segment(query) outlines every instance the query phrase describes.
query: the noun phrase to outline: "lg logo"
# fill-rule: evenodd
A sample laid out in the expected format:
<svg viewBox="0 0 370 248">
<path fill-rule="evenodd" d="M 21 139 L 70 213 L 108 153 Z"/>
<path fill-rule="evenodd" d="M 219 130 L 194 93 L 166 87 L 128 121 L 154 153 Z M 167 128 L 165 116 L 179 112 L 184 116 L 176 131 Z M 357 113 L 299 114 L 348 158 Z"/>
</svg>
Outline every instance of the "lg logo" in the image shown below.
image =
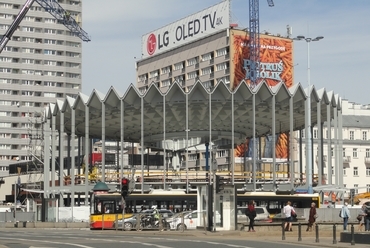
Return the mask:
<svg viewBox="0 0 370 248">
<path fill-rule="evenodd" d="M 154 34 L 150 34 L 147 40 L 147 51 L 149 55 L 153 55 L 155 52 L 157 43 L 156 36 Z"/>
</svg>

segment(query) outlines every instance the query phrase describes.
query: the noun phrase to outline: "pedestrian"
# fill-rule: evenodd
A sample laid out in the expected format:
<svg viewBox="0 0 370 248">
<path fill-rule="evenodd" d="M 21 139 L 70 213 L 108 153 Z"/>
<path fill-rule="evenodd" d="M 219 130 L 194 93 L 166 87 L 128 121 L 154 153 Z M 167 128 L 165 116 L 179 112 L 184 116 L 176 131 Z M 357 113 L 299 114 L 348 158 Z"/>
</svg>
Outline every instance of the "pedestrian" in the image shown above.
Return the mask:
<svg viewBox="0 0 370 248">
<path fill-rule="evenodd" d="M 308 226 L 306 230 L 307 231 L 312 231 L 312 228 L 316 220 L 317 216 L 316 208 L 316 204 L 313 202 L 312 201 L 310 211 L 309 213 Z"/>
<path fill-rule="evenodd" d="M 291 203 L 292 202 L 288 201 L 283 209 L 283 213 L 285 216 L 285 220 L 284 229 L 288 231 L 292 231 L 292 213 L 295 213 L 295 211 L 293 207 L 291 207 Z"/>
<path fill-rule="evenodd" d="M 254 220 L 256 216 L 255 203 L 253 200 L 251 200 L 248 205 L 248 208 L 246 210 L 246 214 L 249 219 L 249 225 L 248 232 L 255 232 L 254 227 Z"/>
<path fill-rule="evenodd" d="M 350 213 L 348 208 L 348 204 L 346 201 L 345 203 L 341 210 L 340 215 L 342 219 L 343 217 L 343 231 L 347 231 L 347 227 L 348 221 L 350 217 Z"/>
<path fill-rule="evenodd" d="M 364 212 L 366 215 L 364 217 L 365 227 L 365 231 L 370 231 L 370 206 L 366 205 Z"/>
<path fill-rule="evenodd" d="M 366 206 L 367 205 L 363 204 L 358 214 L 357 218 L 358 222 L 359 220 L 358 231 L 362 231 L 363 227 L 365 223 L 365 219 L 366 213 L 365 214 Z"/>
</svg>

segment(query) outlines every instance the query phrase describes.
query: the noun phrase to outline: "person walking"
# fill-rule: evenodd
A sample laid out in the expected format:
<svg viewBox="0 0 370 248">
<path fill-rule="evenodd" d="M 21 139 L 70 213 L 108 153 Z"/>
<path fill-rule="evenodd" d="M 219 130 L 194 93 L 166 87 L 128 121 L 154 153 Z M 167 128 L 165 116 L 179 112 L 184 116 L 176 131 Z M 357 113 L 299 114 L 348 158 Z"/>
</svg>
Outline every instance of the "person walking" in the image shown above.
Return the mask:
<svg viewBox="0 0 370 248">
<path fill-rule="evenodd" d="M 343 219 L 343 231 L 347 231 L 347 227 L 348 221 L 350 217 L 350 213 L 348 208 L 348 204 L 346 201 L 345 203 L 341 210 L 341 216 Z"/>
<path fill-rule="evenodd" d="M 357 219 L 359 221 L 358 230 L 359 231 L 361 232 L 365 223 L 366 214 L 365 212 L 366 206 L 367 205 L 363 204 L 358 214 Z"/>
<path fill-rule="evenodd" d="M 253 200 L 251 200 L 248 205 L 248 208 L 246 210 L 246 214 L 249 219 L 249 225 L 248 232 L 255 232 L 254 227 L 254 220 L 256 216 L 255 203 Z"/>
<path fill-rule="evenodd" d="M 312 228 L 316 220 L 317 216 L 316 208 L 316 204 L 313 202 L 312 201 L 310 211 L 309 213 L 308 226 L 306 230 L 307 231 L 312 231 Z"/>
<path fill-rule="evenodd" d="M 288 201 L 283 209 L 283 213 L 285 216 L 285 220 L 284 229 L 290 231 L 292 231 L 292 212 L 296 213 L 295 212 L 294 209 L 291 205 L 291 203 L 292 202 Z"/>
<path fill-rule="evenodd" d="M 364 215 L 365 213 L 364 217 L 365 227 L 365 231 L 370 231 L 370 206 L 368 206 L 364 204 L 365 206 Z"/>
</svg>

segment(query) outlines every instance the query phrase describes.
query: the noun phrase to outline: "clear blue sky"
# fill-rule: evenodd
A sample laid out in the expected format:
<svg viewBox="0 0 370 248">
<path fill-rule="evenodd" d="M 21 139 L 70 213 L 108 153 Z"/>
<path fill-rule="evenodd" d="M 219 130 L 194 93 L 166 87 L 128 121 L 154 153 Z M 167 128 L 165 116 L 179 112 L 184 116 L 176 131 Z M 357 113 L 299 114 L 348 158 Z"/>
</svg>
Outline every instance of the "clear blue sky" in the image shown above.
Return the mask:
<svg viewBox="0 0 370 248">
<path fill-rule="evenodd" d="M 310 43 L 311 84 L 317 89 L 324 88 L 328 91 L 333 91 L 349 101 L 364 104 L 370 104 L 370 84 L 369 80 L 370 62 L 370 0 L 326 0 L 274 0 L 275 6 L 269 8 L 266 0 L 260 0 L 260 31 L 267 31 L 271 33 L 285 35 L 288 23 L 292 28 L 293 36 L 302 35 L 308 37 L 325 36 L 323 40 Z M 111 0 L 107 1 L 95 0 L 84 0 L 83 5 L 83 28 L 91 37 L 92 41 L 83 45 L 83 93 L 89 96 L 94 88 L 105 94 L 111 85 L 124 94 L 130 84 L 136 84 L 135 58 L 141 58 L 141 36 L 147 33 L 220 2 L 220 0 Z M 307 43 L 302 41 L 294 41 L 295 83 L 301 83 L 305 88 L 307 85 Z M 232 0 L 232 21 L 244 27 L 249 27 L 249 0 Z"/>
</svg>

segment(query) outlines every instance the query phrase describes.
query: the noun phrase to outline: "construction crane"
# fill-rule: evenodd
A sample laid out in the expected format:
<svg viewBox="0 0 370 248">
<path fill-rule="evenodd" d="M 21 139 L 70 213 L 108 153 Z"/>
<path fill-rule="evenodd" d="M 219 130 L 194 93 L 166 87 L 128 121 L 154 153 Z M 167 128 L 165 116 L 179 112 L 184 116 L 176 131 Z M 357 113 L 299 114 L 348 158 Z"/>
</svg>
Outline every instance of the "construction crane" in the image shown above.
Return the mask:
<svg viewBox="0 0 370 248">
<path fill-rule="evenodd" d="M 250 66 L 249 70 L 250 78 L 250 87 L 253 88 L 258 84 L 259 72 L 258 66 L 260 62 L 260 55 L 259 57 L 260 49 L 260 41 L 259 18 L 259 0 L 249 0 L 249 56 Z M 274 5 L 273 0 L 267 0 L 269 7 L 273 7 Z"/>
<path fill-rule="evenodd" d="M 25 4 L 20 11 L 4 35 L 1 39 L 0 44 L 0 54 L 5 47 L 15 31 L 18 27 L 20 23 L 26 15 L 28 11 L 31 7 L 35 1 L 54 17 L 55 17 L 57 21 L 65 26 L 74 34 L 80 38 L 84 41 L 88 42 L 90 39 L 88 35 L 77 23 L 70 15 L 70 13 L 62 8 L 59 4 L 57 0 L 27 0 Z"/>
</svg>

